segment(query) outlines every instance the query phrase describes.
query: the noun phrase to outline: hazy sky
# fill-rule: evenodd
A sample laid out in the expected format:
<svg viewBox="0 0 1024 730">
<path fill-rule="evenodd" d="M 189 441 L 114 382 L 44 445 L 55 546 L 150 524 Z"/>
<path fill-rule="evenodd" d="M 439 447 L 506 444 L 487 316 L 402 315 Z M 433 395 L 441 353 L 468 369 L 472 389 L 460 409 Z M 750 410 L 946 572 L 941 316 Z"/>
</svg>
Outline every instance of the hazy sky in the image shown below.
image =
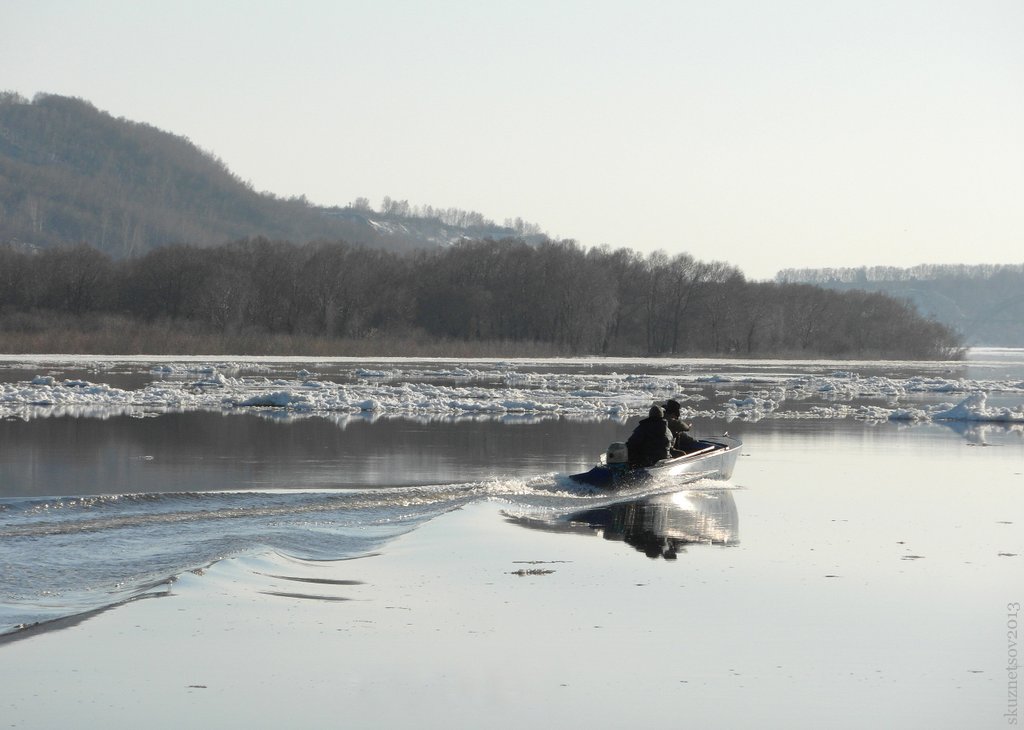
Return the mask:
<svg viewBox="0 0 1024 730">
<path fill-rule="evenodd" d="M 365 195 L 377 207 L 384 195 L 418 204 L 476 210 L 499 222 L 518 215 L 558 237 L 729 261 L 754 278 L 767 278 L 783 267 L 936 263 L 1024 263 L 1024 3 L 1020 0 L 710 0 L 677 2 L 369 0 L 216 1 L 0 0 L 0 88 L 31 97 L 40 91 L 81 97 L 110 113 L 189 137 L 259 189 L 333 206 Z"/>
</svg>

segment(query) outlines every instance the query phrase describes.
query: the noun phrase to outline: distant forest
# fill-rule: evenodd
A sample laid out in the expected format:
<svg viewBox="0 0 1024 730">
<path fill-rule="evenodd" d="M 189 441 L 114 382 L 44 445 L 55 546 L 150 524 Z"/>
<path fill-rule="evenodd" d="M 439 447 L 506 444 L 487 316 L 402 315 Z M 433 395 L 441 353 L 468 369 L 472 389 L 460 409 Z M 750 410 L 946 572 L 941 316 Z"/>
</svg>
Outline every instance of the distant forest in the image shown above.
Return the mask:
<svg viewBox="0 0 1024 730">
<path fill-rule="evenodd" d="M 475 212 L 420 206 L 386 197 L 377 211 L 362 197 L 345 207 L 319 209 L 301 197 L 284 199 L 258 192 L 186 138 L 112 116 L 79 99 L 43 94 L 30 101 L 14 93 L 0 93 L 0 349 L 7 352 L 396 354 L 794 355 L 798 356 L 944 358 L 958 354 L 960 341 L 951 329 L 920 317 L 912 306 L 879 293 L 830 291 L 806 284 L 748 282 L 734 266 L 657 253 L 645 257 L 629 249 L 586 249 L 570 241 L 550 241 L 537 224 L 509 218 L 502 227 Z"/>
<path fill-rule="evenodd" d="M 1002 265 L 922 265 L 908 268 L 886 267 L 869 267 L 830 269 L 790 269 L 779 272 L 775 280 L 780 283 L 808 283 L 834 290 L 846 292 L 857 290 L 879 292 L 911 302 L 926 316 L 941 322 L 961 334 L 966 344 L 1024 347 L 1024 264 Z"/>
<path fill-rule="evenodd" d="M 231 172 L 221 160 L 184 138 L 142 123 L 115 118 L 80 99 L 40 94 L 31 101 L 12 92 L 0 92 L 0 242 L 45 248 L 86 243 L 115 257 L 136 257 L 161 246 L 181 242 L 205 247 L 256 236 L 299 242 L 342 239 L 358 245 L 395 251 L 436 246 L 465 236 L 499 238 L 520 236 L 539 240 L 544 237 L 539 226 L 516 218 L 501 226 L 475 212 L 415 205 L 386 196 L 377 211 L 362 197 L 347 207 L 317 208 L 301 196 L 287 199 L 260 192 Z"/>
<path fill-rule="evenodd" d="M 401 254 L 336 242 L 299 245 L 257 237 L 207 249 L 189 245 L 170 245 L 131 259 L 116 259 L 88 245 L 37 250 L 0 245 L 0 349 L 7 352 L 59 352 L 245 354 L 462 354 L 688 355 L 929 358 L 958 357 L 959 339 L 949 328 L 921 317 L 911 305 L 880 293 L 831 291 L 806 284 L 749 282 L 731 265 L 657 253 L 645 256 L 627 249 L 586 249 L 572 242 L 477 241 Z"/>
</svg>

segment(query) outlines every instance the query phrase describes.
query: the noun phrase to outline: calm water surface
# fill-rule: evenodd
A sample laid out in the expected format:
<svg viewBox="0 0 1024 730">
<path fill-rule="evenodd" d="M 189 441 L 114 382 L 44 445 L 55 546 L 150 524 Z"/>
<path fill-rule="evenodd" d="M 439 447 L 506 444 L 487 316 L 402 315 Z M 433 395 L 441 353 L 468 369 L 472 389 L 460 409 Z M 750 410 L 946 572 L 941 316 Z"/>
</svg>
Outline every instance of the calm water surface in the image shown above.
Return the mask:
<svg viewBox="0 0 1024 730">
<path fill-rule="evenodd" d="M 744 697 L 765 721 L 728 709 L 693 714 L 691 719 L 740 727 L 783 727 L 781 707 L 799 703 L 824 726 L 948 727 L 998 727 L 1007 708 L 1006 605 L 1024 600 L 1024 431 L 1019 425 L 870 422 L 854 420 L 700 420 L 699 433 L 732 432 L 745 442 L 733 479 L 633 495 L 601 495 L 573 488 L 564 475 L 586 469 L 609 442 L 624 439 L 636 419 L 288 417 L 267 413 L 168 413 L 153 417 L 80 418 L 64 416 L 0 420 L 0 632 L 109 605 L 152 591 L 177 574 L 228 557 L 270 551 L 318 559 L 345 558 L 387 549 L 392 540 L 470 504 L 494 503 L 494 529 L 590 538 L 587 556 L 609 565 L 608 582 L 630 584 L 631 570 L 653 585 L 661 579 L 660 609 L 680 611 L 691 620 L 666 624 L 615 594 L 605 600 L 685 647 L 686 660 L 670 661 L 653 651 L 637 660 L 663 673 L 679 666 L 712 697 Z M 1018 350 L 955 366 L 949 377 L 1024 379 L 1024 360 Z M 102 379 L 141 388 L 155 376 L 129 369 Z M 705 387 L 709 398 L 742 395 L 751 385 Z M 672 717 L 673 708 L 649 696 L 648 718 Z M 645 698 L 647 682 L 623 678 L 624 687 Z M 988 401 L 1017 407 L 1021 397 L 1001 392 Z M 9 369 L 4 378 L 29 379 L 40 371 Z"/>
</svg>

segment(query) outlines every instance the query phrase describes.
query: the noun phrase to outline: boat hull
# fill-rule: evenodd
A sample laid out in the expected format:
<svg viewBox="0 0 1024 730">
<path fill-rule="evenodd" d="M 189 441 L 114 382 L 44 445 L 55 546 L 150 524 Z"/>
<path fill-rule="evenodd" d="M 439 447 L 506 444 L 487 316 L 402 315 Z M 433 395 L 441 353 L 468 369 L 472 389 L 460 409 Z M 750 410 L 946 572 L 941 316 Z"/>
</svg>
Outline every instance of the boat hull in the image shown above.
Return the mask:
<svg viewBox="0 0 1024 730">
<path fill-rule="evenodd" d="M 586 472 L 569 476 L 576 482 L 598 487 L 613 489 L 655 480 L 675 482 L 684 484 L 701 479 L 725 480 L 731 477 L 742 442 L 734 437 L 724 435 L 702 439 L 705 450 L 695 453 L 660 461 L 649 467 L 632 469 L 625 466 L 601 464 Z"/>
</svg>

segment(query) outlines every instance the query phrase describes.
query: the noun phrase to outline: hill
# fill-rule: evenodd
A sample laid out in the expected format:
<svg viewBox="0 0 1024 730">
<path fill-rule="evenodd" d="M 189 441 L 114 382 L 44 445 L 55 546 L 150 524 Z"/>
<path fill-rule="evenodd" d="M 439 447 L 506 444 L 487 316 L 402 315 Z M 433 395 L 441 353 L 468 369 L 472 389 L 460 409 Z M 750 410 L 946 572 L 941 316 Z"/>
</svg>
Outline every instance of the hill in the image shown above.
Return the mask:
<svg viewBox="0 0 1024 730">
<path fill-rule="evenodd" d="M 1024 264 L 1009 265 L 925 265 L 909 268 L 883 267 L 868 267 L 837 269 L 790 269 L 779 272 L 775 280 L 780 283 L 810 283 L 824 288 L 842 291 L 859 290 L 882 293 L 911 302 L 921 314 L 949 326 L 961 334 L 966 345 L 1024 347 Z"/>
<path fill-rule="evenodd" d="M 215 156 L 202 150 L 187 139 L 148 125 L 113 117 L 81 99 L 41 94 L 30 102 L 17 94 L 1 93 L 0 98 L 0 244 L 13 243 L 30 248 L 47 248 L 85 243 L 116 258 L 137 256 L 164 245 L 179 243 L 208 246 L 254 236 L 300 243 L 315 240 L 344 240 L 357 245 L 394 250 L 431 247 L 467 238 L 508 238 L 522 234 L 511 226 L 498 226 L 480 216 L 472 228 L 448 224 L 439 217 L 416 215 L 406 206 L 378 212 L 367 207 L 319 209 L 302 198 L 285 199 L 256 191 L 232 172 Z"/>
</svg>

